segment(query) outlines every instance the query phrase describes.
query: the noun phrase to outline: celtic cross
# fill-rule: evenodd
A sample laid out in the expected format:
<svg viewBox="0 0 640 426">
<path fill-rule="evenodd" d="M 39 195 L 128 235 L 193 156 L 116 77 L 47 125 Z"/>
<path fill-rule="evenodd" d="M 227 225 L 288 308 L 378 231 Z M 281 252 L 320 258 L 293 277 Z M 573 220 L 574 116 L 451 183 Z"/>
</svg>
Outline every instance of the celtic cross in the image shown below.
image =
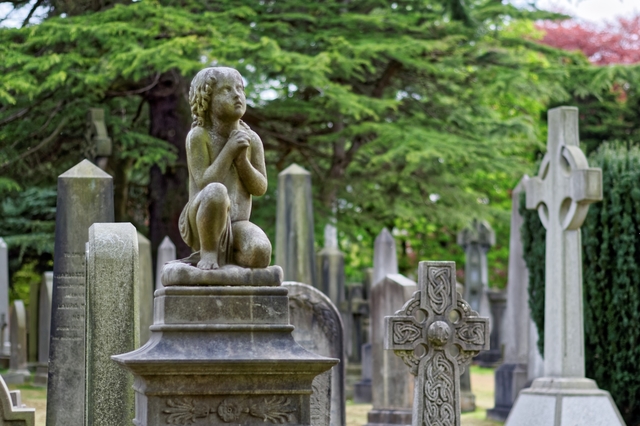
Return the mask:
<svg viewBox="0 0 640 426">
<path fill-rule="evenodd" d="M 397 314 L 385 318 L 386 326 L 385 349 L 392 349 L 410 367 L 412 374 L 416 376 L 413 413 L 413 425 L 426 426 L 460 426 L 460 388 L 459 377 L 471 360 L 479 351 L 489 349 L 489 320 L 478 316 L 457 293 L 456 288 L 455 262 L 419 262 L 419 289 Z"/>
<path fill-rule="evenodd" d="M 546 229 L 545 312 L 544 355 L 544 377 L 574 377 L 581 378 L 585 376 L 584 355 L 584 337 L 582 303 L 582 269 L 580 228 L 586 216 L 590 203 L 602 200 L 602 175 L 600 169 L 588 167 L 587 159 L 579 147 L 578 120 L 578 109 L 574 107 L 559 107 L 548 111 L 548 133 L 547 152 L 541 164 L 539 175 L 526 182 L 526 205 L 528 209 L 537 209 L 541 220 Z"/>
</svg>

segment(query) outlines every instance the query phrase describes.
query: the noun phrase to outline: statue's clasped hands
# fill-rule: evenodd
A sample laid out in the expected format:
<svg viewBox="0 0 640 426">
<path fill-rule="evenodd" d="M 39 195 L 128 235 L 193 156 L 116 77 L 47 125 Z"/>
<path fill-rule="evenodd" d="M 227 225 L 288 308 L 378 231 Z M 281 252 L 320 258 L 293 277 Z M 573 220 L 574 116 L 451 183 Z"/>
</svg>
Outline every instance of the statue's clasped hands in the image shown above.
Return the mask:
<svg viewBox="0 0 640 426">
<path fill-rule="evenodd" d="M 246 158 L 246 151 L 250 145 L 250 138 L 248 133 L 242 130 L 233 130 L 230 134 L 227 144 L 227 148 L 231 150 L 232 157 L 234 158 L 234 161 L 238 161 L 239 159 Z"/>
</svg>

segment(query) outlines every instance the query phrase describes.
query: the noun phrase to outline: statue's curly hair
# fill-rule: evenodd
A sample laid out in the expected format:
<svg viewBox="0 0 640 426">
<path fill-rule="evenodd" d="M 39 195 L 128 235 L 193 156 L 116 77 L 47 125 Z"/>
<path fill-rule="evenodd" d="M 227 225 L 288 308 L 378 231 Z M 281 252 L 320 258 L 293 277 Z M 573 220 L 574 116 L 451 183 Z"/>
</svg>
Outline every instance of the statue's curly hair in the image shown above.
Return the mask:
<svg viewBox="0 0 640 426">
<path fill-rule="evenodd" d="M 217 82 L 216 74 L 219 74 L 215 68 L 209 67 L 211 68 L 206 68 L 197 73 L 191 84 L 189 94 L 189 102 L 193 119 L 192 128 L 199 126 L 204 128 L 208 111 L 215 86 Z"/>
</svg>

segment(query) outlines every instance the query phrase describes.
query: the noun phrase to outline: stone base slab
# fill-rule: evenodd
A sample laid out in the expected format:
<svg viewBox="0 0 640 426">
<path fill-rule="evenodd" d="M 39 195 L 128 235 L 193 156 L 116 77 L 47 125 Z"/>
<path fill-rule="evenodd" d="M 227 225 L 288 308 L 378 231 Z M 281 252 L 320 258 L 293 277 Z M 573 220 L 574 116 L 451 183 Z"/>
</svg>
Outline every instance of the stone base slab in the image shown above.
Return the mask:
<svg viewBox="0 0 640 426">
<path fill-rule="evenodd" d="M 399 409 L 395 410 L 391 409 L 373 409 L 368 414 L 368 423 L 364 426 L 394 426 L 403 425 L 410 426 L 412 423 L 412 411 L 407 409 Z"/>
<path fill-rule="evenodd" d="M 542 378 L 534 380 L 531 388 L 522 390 L 507 419 L 505 426 L 621 426 L 625 425 L 609 393 L 598 388 L 595 382 L 589 379 L 549 378 Z"/>
<path fill-rule="evenodd" d="M 161 281 L 164 286 L 274 286 L 278 286 L 282 283 L 283 277 L 283 273 L 282 268 L 276 265 L 260 269 L 245 268 L 233 265 L 228 265 L 219 269 L 207 270 L 200 269 L 190 263 L 186 263 L 181 260 L 177 260 L 166 264 L 163 268 L 161 274 Z"/>
</svg>

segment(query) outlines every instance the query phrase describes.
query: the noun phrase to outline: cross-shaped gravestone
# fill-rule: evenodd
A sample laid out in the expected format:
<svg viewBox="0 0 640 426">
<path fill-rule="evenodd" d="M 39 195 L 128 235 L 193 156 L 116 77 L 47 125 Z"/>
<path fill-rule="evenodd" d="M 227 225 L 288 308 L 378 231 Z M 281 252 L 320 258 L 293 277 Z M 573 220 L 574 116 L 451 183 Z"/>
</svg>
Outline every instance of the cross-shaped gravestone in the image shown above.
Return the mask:
<svg viewBox="0 0 640 426">
<path fill-rule="evenodd" d="M 541 220 L 546 229 L 545 312 L 544 359 L 544 377 L 585 377 L 583 316 L 582 307 L 582 269 L 580 228 L 588 211 L 588 204 L 602 200 L 602 177 L 600 169 L 589 168 L 586 157 L 579 148 L 578 119 L 578 109 L 574 107 L 560 107 L 548 111 L 548 134 L 547 153 L 543 159 L 539 175 L 526 182 L 526 204 L 528 209 L 537 209 Z"/>
<path fill-rule="evenodd" d="M 385 349 L 392 349 L 410 367 L 412 374 L 416 375 L 413 414 L 413 425 L 428 426 L 460 426 L 460 388 L 459 377 L 471 360 L 479 351 L 489 349 L 489 319 L 481 317 L 456 293 L 455 262 L 419 262 L 419 289 L 395 316 L 386 317 Z"/>
</svg>

